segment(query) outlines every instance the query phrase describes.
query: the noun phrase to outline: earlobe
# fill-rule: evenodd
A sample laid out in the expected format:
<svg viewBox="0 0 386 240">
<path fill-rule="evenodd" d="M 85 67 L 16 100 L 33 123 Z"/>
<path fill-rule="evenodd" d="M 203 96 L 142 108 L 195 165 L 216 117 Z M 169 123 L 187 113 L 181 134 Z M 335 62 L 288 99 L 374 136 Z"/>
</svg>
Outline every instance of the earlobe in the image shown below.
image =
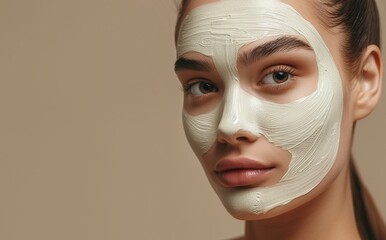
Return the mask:
<svg viewBox="0 0 386 240">
<path fill-rule="evenodd" d="M 355 120 L 359 120 L 365 117 L 371 113 L 377 104 L 379 100 L 381 92 L 382 85 L 383 71 L 383 63 L 380 50 L 377 46 L 373 45 L 369 45 L 366 49 L 363 55 L 357 80 L 356 85 L 357 94 L 355 102 L 354 117 Z"/>
</svg>

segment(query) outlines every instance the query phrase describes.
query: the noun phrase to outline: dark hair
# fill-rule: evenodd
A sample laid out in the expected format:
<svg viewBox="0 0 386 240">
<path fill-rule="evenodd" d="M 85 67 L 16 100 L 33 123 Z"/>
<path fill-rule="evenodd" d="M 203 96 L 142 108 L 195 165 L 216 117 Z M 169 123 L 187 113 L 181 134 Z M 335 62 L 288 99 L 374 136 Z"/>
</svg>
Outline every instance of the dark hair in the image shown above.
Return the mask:
<svg viewBox="0 0 386 240">
<path fill-rule="evenodd" d="M 352 72 L 358 71 L 359 64 L 363 51 L 370 45 L 375 45 L 380 47 L 380 23 L 378 9 L 375 0 L 313 0 L 314 7 L 318 9 L 321 21 L 328 27 L 337 29 L 344 35 L 344 40 L 341 47 L 345 62 L 346 67 Z M 362 182 L 357 171 L 352 156 L 350 162 L 350 173 L 352 194 L 357 228 L 363 240 L 386 240 L 386 228 L 384 222 L 371 197 L 368 191 Z M 188 5 L 191 0 L 182 0 L 177 20 L 175 32 L 175 40 L 177 40 L 183 14 L 184 14 Z"/>
<path fill-rule="evenodd" d="M 344 41 L 342 44 L 343 55 L 345 60 L 346 65 L 351 71 L 356 72 L 360 58 L 364 49 L 368 46 L 373 44 L 379 47 L 381 42 L 380 37 L 380 22 L 378 9 L 375 0 L 321 0 L 323 1 L 313 2 L 315 6 L 319 11 L 321 20 L 330 28 L 337 28 L 344 34 Z"/>
<path fill-rule="evenodd" d="M 344 57 L 346 67 L 353 72 L 358 72 L 359 63 L 363 52 L 369 45 L 375 45 L 379 47 L 381 43 L 380 36 L 380 22 L 378 9 L 375 0 L 326 0 L 315 4 L 321 9 L 320 14 L 321 19 L 328 27 L 337 28 L 343 33 L 344 39 L 342 46 L 342 53 Z M 350 164 L 351 185 L 354 209 L 357 227 L 362 239 L 365 240 L 382 240 L 386 239 L 386 228 L 384 222 L 371 197 L 368 191 L 362 182 L 360 178 L 352 157 L 351 156 Z"/>
<path fill-rule="evenodd" d="M 362 239 L 363 240 L 382 240 L 386 239 L 386 230 L 384 222 L 372 199 L 370 194 L 367 189 L 363 184 L 360 178 L 354 162 L 352 158 L 350 160 L 350 166 L 351 184 L 354 208 L 357 227 Z"/>
</svg>

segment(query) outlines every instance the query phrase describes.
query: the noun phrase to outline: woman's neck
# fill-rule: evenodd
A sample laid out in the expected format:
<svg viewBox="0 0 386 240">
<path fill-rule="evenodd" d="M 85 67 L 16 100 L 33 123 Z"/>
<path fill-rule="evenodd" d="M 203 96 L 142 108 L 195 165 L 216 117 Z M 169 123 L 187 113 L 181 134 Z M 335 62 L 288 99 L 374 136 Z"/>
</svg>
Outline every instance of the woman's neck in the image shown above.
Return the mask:
<svg viewBox="0 0 386 240">
<path fill-rule="evenodd" d="M 343 240 L 355 240 L 360 238 L 356 225 L 351 193 L 348 171 L 343 171 L 326 190 L 305 204 L 289 212 L 285 213 L 273 218 L 255 221 L 247 221 L 245 227 L 245 240 L 284 240 L 289 240 L 310 239 L 317 240 L 321 239 L 326 240 L 334 240 L 338 239 Z"/>
</svg>

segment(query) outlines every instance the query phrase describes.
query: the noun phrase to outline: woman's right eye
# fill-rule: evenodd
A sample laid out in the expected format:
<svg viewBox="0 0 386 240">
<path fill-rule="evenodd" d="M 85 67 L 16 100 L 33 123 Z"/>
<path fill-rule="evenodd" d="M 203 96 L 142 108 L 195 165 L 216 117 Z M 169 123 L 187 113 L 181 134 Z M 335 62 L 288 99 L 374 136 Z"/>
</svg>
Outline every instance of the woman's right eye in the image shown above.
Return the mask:
<svg viewBox="0 0 386 240">
<path fill-rule="evenodd" d="M 214 92 L 218 92 L 218 88 L 213 84 L 208 82 L 202 81 L 198 82 L 196 82 L 189 85 L 187 89 L 187 92 L 193 95 L 201 95 L 208 94 Z"/>
</svg>

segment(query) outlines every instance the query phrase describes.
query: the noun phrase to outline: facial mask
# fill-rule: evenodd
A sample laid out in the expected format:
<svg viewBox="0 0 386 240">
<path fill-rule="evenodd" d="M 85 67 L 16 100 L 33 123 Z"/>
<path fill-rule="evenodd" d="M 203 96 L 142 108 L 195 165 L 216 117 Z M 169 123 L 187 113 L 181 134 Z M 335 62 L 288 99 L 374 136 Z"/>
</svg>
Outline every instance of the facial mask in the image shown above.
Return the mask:
<svg viewBox="0 0 386 240">
<path fill-rule="evenodd" d="M 226 188 L 218 185 L 210 179 L 211 184 L 229 212 L 249 216 L 266 212 L 308 193 L 320 183 L 334 164 L 339 146 L 340 124 L 343 110 L 342 87 L 339 72 L 329 51 L 316 29 L 290 6 L 275 0 L 246 0 L 240 1 L 222 0 L 203 5 L 192 10 L 182 23 L 177 44 L 177 57 L 192 51 L 211 57 L 224 82 L 225 92 L 221 103 L 211 112 L 195 116 L 190 115 L 185 111 L 183 115 L 184 128 L 189 142 L 197 156 L 202 156 L 215 144 L 218 128 L 227 134 L 233 134 L 239 130 L 246 130 L 258 136 L 264 136 L 272 144 L 290 152 L 292 156 L 287 172 L 277 184 L 267 187 L 243 188 Z M 263 39 L 282 36 L 293 36 L 307 40 L 315 53 L 318 69 L 318 82 L 317 89 L 309 95 L 289 103 L 280 104 L 257 98 L 241 88 L 236 67 L 238 49 L 248 44 Z"/>
</svg>

